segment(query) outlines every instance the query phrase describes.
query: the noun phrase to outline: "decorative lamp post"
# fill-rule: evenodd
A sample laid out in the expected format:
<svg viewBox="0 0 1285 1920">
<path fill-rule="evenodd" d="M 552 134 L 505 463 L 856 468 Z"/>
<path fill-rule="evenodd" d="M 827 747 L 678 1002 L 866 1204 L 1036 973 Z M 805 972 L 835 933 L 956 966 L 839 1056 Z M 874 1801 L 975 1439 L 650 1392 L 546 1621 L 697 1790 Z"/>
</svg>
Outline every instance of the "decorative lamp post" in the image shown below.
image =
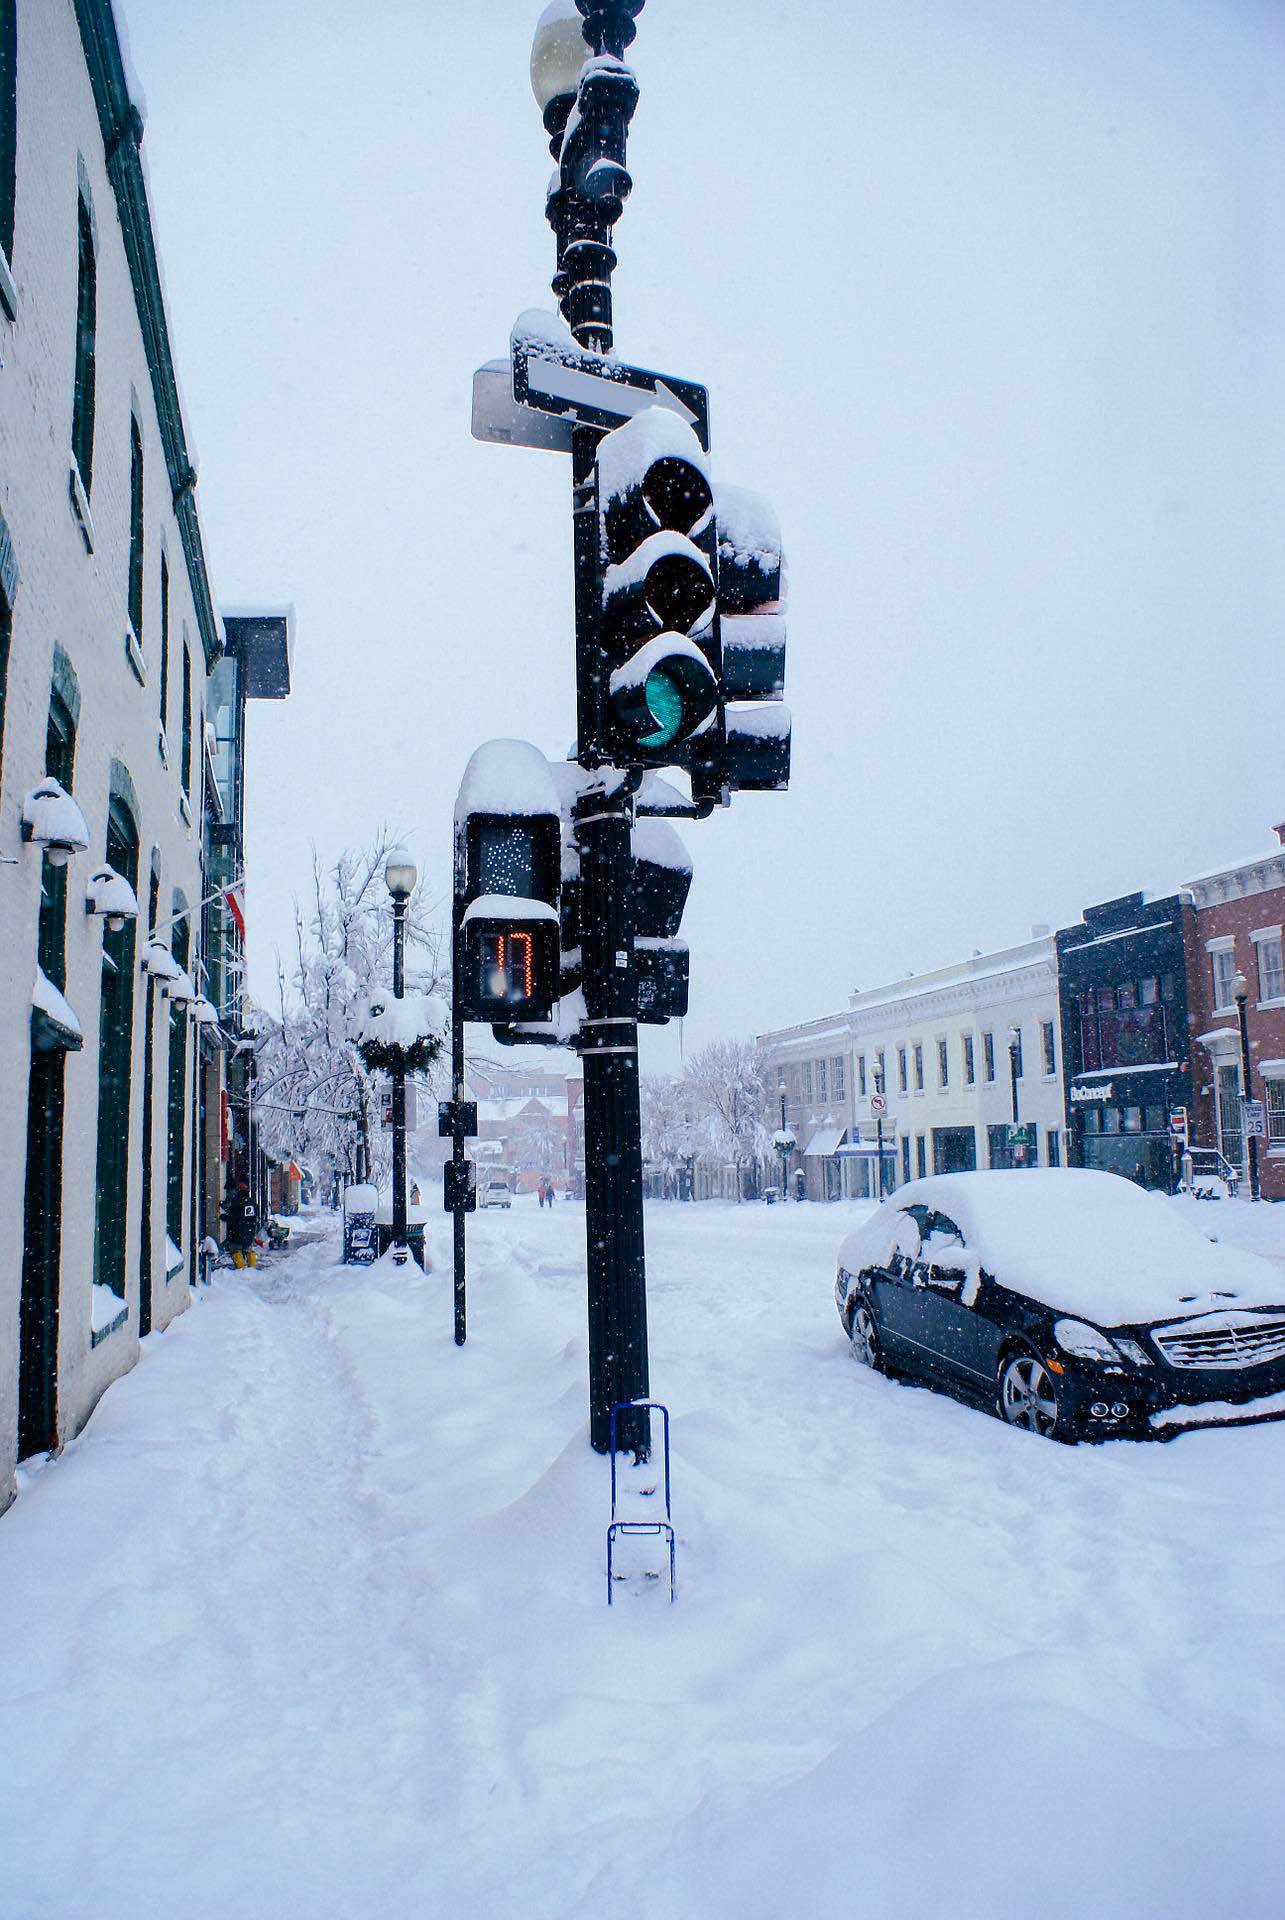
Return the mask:
<svg viewBox="0 0 1285 1920">
<path fill-rule="evenodd" d="M 796 1139 L 788 1124 L 787 1108 L 788 1090 L 786 1081 L 782 1077 L 778 1089 L 780 1105 L 780 1127 L 775 1137 L 775 1143 L 781 1159 L 782 1200 L 789 1201 L 789 1160 L 797 1144 Z"/>
<path fill-rule="evenodd" d="M 1247 1008 L 1249 985 L 1247 978 L 1238 970 L 1232 978 L 1231 990 L 1236 1005 L 1241 1047 L 1242 1087 L 1242 1131 L 1251 1201 L 1258 1201 L 1259 1195 L 1257 1149 L 1257 1138 L 1249 1133 L 1247 1118 L 1244 1112 L 1245 1103 L 1252 1099 L 1250 1054 L 1248 1041 Z"/>
<path fill-rule="evenodd" d="M 392 1068 L 393 1176 L 392 1232 L 394 1257 L 404 1264 L 408 1249 L 406 1173 L 406 1068 L 403 1056 Z M 385 879 L 393 904 L 394 928 L 393 965 L 393 991 L 395 1001 L 404 998 L 405 921 L 408 902 L 418 879 L 416 866 L 407 852 L 401 848 L 390 851 L 386 860 Z"/>
</svg>

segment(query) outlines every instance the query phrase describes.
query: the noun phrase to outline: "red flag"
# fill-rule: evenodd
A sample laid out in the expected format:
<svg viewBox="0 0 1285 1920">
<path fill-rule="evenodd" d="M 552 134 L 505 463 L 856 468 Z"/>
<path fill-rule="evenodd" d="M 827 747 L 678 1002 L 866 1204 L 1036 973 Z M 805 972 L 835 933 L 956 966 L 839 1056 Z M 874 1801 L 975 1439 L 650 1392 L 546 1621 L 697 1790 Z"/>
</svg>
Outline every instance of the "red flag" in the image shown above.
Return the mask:
<svg viewBox="0 0 1285 1920">
<path fill-rule="evenodd" d="M 246 938 L 246 927 L 244 905 L 244 892 L 243 883 L 228 888 L 225 892 L 224 898 L 242 939 Z"/>
</svg>

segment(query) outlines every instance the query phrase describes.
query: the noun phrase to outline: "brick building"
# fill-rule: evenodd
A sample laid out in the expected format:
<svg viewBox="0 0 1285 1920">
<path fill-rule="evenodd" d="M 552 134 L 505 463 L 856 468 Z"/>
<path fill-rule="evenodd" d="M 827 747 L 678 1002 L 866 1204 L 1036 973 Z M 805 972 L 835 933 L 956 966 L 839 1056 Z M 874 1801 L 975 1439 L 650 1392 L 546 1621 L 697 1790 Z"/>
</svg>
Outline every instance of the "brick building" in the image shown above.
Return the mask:
<svg viewBox="0 0 1285 1920">
<path fill-rule="evenodd" d="M 1261 856 L 1226 867 L 1189 883 L 1194 912 L 1190 974 L 1192 1031 L 1195 1039 L 1195 1099 L 1192 1133 L 1194 1146 L 1219 1149 L 1227 1162 L 1239 1168 L 1245 1161 L 1239 1102 L 1243 1093 L 1242 1047 L 1234 986 L 1238 974 L 1246 981 L 1245 1012 L 1250 1065 L 1249 1096 L 1265 1105 L 1267 1137 L 1258 1144 L 1259 1185 L 1264 1199 L 1285 1200 L 1285 972 L 1282 967 L 1282 928 L 1285 923 L 1285 826 L 1275 828 L 1278 844 Z"/>
</svg>

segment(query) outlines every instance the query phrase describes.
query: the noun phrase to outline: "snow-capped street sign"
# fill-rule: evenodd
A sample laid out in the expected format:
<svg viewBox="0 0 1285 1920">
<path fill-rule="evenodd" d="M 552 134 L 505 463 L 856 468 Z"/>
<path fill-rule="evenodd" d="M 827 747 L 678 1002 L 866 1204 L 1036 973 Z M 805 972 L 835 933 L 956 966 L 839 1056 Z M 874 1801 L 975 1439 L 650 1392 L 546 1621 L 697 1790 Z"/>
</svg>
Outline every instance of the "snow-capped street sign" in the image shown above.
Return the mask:
<svg viewBox="0 0 1285 1920">
<path fill-rule="evenodd" d="M 515 334 L 512 344 L 513 397 L 518 406 L 574 420 L 578 424 L 614 429 L 648 407 L 660 406 L 676 413 L 694 431 L 704 451 L 709 451 L 708 389 L 694 382 L 579 351 L 573 357 L 554 342 Z"/>
<path fill-rule="evenodd" d="M 489 360 L 475 372 L 473 382 L 471 432 L 473 438 L 483 442 L 566 452 L 570 452 L 575 421 L 570 414 L 548 414 L 518 403 L 514 400 L 512 364 L 508 358 Z"/>
<path fill-rule="evenodd" d="M 870 1110 L 873 1117 L 879 1119 L 886 1116 L 888 1109 L 887 1097 L 879 1093 L 871 1095 L 870 1104 Z"/>
</svg>

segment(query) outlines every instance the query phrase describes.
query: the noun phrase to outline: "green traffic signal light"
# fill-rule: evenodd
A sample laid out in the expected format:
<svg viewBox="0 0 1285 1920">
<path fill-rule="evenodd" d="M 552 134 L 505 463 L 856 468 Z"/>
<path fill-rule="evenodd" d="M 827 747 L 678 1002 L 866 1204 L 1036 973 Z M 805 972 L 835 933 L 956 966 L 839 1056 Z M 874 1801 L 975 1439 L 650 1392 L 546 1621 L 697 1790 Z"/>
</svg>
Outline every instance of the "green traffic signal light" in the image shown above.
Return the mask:
<svg viewBox="0 0 1285 1920">
<path fill-rule="evenodd" d="M 617 724 L 638 752 L 660 756 L 698 731 L 714 713 L 718 702 L 718 681 L 703 652 L 682 634 L 664 632 L 645 644 L 624 666 L 611 675 L 609 686 L 611 707 Z"/>
</svg>

